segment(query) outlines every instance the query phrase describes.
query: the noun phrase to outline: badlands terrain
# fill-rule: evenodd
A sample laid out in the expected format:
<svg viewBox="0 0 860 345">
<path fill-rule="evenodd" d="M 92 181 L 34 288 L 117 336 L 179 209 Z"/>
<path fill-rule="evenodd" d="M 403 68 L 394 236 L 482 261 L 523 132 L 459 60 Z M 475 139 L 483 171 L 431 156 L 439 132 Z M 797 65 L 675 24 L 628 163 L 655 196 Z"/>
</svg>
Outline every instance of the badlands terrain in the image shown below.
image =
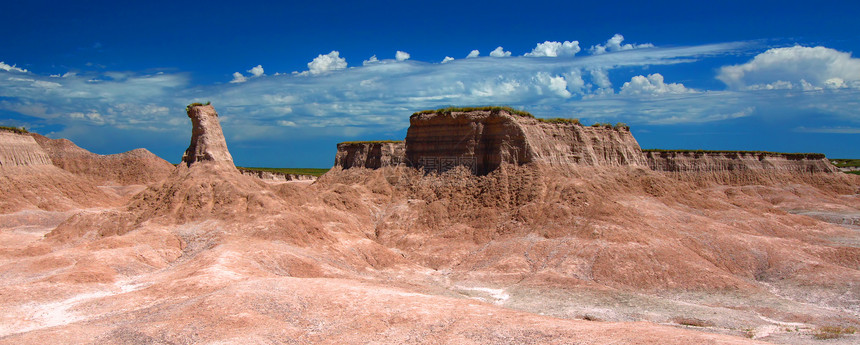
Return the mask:
<svg viewBox="0 0 860 345">
<path fill-rule="evenodd" d="M 860 321 L 860 176 L 839 173 L 823 155 L 756 152 L 643 151 L 625 126 L 585 127 L 572 121 L 536 119 L 527 114 L 501 108 L 451 109 L 415 113 L 404 141 L 340 143 L 333 169 L 318 179 L 241 172 L 234 165 L 213 106 L 190 106 L 191 142 L 177 167 L 143 149 L 112 155 L 95 155 L 66 140 L 0 130 L 0 344 L 193 344 L 759 344 L 860 344 Z"/>
</svg>

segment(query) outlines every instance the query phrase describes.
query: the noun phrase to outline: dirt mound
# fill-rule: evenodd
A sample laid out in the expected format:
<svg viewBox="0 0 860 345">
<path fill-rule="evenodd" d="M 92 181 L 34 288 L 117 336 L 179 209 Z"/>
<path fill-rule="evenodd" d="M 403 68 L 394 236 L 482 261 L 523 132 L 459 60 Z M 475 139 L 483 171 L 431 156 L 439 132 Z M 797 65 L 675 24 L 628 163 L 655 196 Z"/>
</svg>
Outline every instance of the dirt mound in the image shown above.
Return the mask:
<svg viewBox="0 0 860 345">
<path fill-rule="evenodd" d="M 48 153 L 29 135 L 0 130 L 0 213 L 9 213 L 26 209 L 40 209 L 50 211 L 62 211 L 79 208 L 114 205 L 122 199 L 113 193 L 105 193 L 88 180 L 83 181 L 77 176 L 54 166 Z"/>
<path fill-rule="evenodd" d="M 89 178 L 98 184 L 118 184 L 122 185 L 141 184 L 148 184 L 162 180 L 174 169 L 173 165 L 143 148 L 121 153 L 108 155 L 95 154 L 79 147 L 67 139 L 51 139 L 35 133 L 29 133 L 48 154 L 54 165 L 71 173 Z"/>
</svg>

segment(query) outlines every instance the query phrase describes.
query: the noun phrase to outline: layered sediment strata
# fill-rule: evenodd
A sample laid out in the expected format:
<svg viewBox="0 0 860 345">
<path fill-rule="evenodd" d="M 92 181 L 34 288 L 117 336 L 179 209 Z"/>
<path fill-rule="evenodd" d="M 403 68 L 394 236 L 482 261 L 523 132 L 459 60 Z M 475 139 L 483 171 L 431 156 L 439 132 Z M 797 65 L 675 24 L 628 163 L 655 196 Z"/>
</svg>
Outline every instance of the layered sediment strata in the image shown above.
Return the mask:
<svg viewBox="0 0 860 345">
<path fill-rule="evenodd" d="M 52 165 L 52 161 L 47 153 L 32 137 L 26 134 L 12 132 L 10 131 L 0 130 L 0 166 L 5 167 L 45 166 Z"/>
<path fill-rule="evenodd" d="M 220 123 L 218 119 L 218 115 L 213 106 L 209 105 L 190 105 L 187 109 L 187 114 L 192 123 L 192 134 L 190 144 L 182 158 L 182 162 L 189 167 L 198 162 L 212 162 L 232 166 L 234 166 L 233 159 L 227 148 L 227 146 Z"/>
<path fill-rule="evenodd" d="M 680 151 L 655 150 L 644 152 L 649 167 L 655 171 L 676 172 L 726 172 L 747 173 L 766 172 L 789 173 L 833 173 L 838 171 L 826 158 L 824 154 L 812 153 L 785 153 L 742 151 Z"/>
<path fill-rule="evenodd" d="M 599 166 L 619 166 L 624 165 L 647 166 L 638 144 L 627 128 L 585 127 L 575 122 L 547 122 L 532 117 L 515 114 L 505 110 L 492 109 L 488 110 L 420 112 L 412 115 L 406 139 L 406 158 L 413 165 L 429 171 L 445 171 L 456 165 L 466 166 L 478 175 L 484 175 L 494 170 L 504 163 L 520 165 L 534 162 L 559 167 L 567 167 L 576 165 Z"/>
<path fill-rule="evenodd" d="M 376 169 L 387 166 L 396 166 L 404 163 L 406 146 L 404 141 L 366 141 L 364 142 L 345 142 L 337 144 L 337 152 L 334 165 L 346 169 L 357 167 L 364 168 Z"/>
</svg>

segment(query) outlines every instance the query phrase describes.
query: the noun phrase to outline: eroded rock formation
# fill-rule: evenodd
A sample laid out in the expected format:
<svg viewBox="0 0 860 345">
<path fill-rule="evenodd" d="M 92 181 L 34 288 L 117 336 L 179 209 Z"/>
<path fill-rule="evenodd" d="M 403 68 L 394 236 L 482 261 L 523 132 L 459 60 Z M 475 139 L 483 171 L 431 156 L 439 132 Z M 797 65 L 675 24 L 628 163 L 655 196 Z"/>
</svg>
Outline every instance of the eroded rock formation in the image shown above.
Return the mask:
<svg viewBox="0 0 860 345">
<path fill-rule="evenodd" d="M 479 110 L 465 112 L 456 111 L 444 112 L 416 113 L 412 115 L 406 139 L 406 156 L 411 164 L 429 170 L 446 171 L 453 165 L 462 165 L 473 170 L 477 175 L 483 175 L 497 169 L 503 162 L 520 165 L 533 162 L 562 167 L 578 165 L 597 166 L 646 165 L 638 144 L 628 130 L 599 127 L 586 127 L 573 123 L 548 123 L 534 118 L 513 114 L 504 110 Z"/>
<path fill-rule="evenodd" d="M 5 167 L 40 166 L 52 165 L 52 162 L 49 156 L 37 142 L 33 138 L 26 134 L 22 134 L 4 130 L 0 130 L 0 166 Z"/>
<path fill-rule="evenodd" d="M 345 169 L 356 167 L 376 169 L 386 166 L 395 166 L 404 163 L 405 153 L 405 141 L 367 141 L 365 142 L 346 142 L 337 144 L 337 152 L 335 160 L 335 165 Z"/>
<path fill-rule="evenodd" d="M 832 173 L 838 171 L 826 158 L 823 154 L 809 153 L 784 153 L 733 151 L 667 151 L 662 150 L 643 152 L 650 168 L 657 171 L 676 172 L 736 172 L 740 173 L 753 172 L 804 173 Z"/>
<path fill-rule="evenodd" d="M 227 148 L 227 145 L 218 119 L 218 115 L 214 108 L 210 105 L 191 105 L 187 110 L 187 114 L 192 122 L 192 133 L 190 145 L 183 156 L 182 161 L 189 167 L 198 162 L 213 162 L 230 166 L 234 166 L 233 159 Z"/>
<path fill-rule="evenodd" d="M 29 134 L 48 155 L 55 166 L 77 175 L 88 177 L 100 184 L 109 184 L 113 183 L 122 185 L 137 184 L 148 184 L 162 180 L 167 177 L 174 168 L 172 164 L 145 149 L 141 148 L 122 153 L 107 155 L 98 155 L 78 146 L 68 139 L 51 139 L 35 133 Z"/>
</svg>

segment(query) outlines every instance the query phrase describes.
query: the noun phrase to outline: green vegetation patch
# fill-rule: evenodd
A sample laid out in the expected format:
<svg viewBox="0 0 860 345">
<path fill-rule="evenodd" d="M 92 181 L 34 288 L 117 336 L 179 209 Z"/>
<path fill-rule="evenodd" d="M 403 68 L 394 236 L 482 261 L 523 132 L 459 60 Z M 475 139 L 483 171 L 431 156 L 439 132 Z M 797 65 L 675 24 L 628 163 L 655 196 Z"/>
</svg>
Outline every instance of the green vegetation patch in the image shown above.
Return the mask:
<svg viewBox="0 0 860 345">
<path fill-rule="evenodd" d="M 401 140 L 376 140 L 374 141 L 349 141 L 338 143 L 338 145 L 342 145 L 342 144 L 346 145 L 355 144 L 371 144 L 392 143 L 401 143 L 405 141 Z"/>
<path fill-rule="evenodd" d="M 860 175 L 860 171 L 848 171 L 844 173 L 851 174 Z"/>
<path fill-rule="evenodd" d="M 318 177 L 323 175 L 330 169 L 310 168 L 279 168 L 257 167 L 236 167 L 239 169 L 249 171 L 262 171 L 285 174 L 304 175 L 309 175 Z"/>
<path fill-rule="evenodd" d="M 192 107 L 198 106 L 211 105 L 211 102 L 208 101 L 204 104 L 199 102 L 195 102 L 190 104 L 186 106 L 186 112 L 189 112 Z"/>
<path fill-rule="evenodd" d="M 14 127 L 4 126 L 0 126 L 0 130 L 12 132 L 20 134 L 26 134 L 30 132 L 23 127 Z"/>
<path fill-rule="evenodd" d="M 509 106 L 483 106 L 481 107 L 449 107 L 432 110 L 424 110 L 415 113 L 412 115 L 437 113 L 444 114 L 449 114 L 453 112 L 461 112 L 484 111 L 489 111 L 492 113 L 497 113 L 503 111 L 516 115 L 529 118 L 535 118 L 532 114 L 526 111 L 513 108 Z"/>
<path fill-rule="evenodd" d="M 860 167 L 860 159 L 830 159 L 831 163 L 832 161 L 836 167 Z"/>
<path fill-rule="evenodd" d="M 538 121 L 546 123 L 561 124 L 567 124 L 582 125 L 579 119 L 577 118 L 537 118 Z"/>
<path fill-rule="evenodd" d="M 764 151 L 754 151 L 732 150 L 690 150 L 680 149 L 676 150 L 656 149 L 642 149 L 643 152 L 673 153 L 695 153 L 732 154 L 756 154 L 779 155 L 791 158 L 814 159 L 821 159 L 825 158 L 825 155 L 821 153 L 788 153 Z"/>
</svg>

